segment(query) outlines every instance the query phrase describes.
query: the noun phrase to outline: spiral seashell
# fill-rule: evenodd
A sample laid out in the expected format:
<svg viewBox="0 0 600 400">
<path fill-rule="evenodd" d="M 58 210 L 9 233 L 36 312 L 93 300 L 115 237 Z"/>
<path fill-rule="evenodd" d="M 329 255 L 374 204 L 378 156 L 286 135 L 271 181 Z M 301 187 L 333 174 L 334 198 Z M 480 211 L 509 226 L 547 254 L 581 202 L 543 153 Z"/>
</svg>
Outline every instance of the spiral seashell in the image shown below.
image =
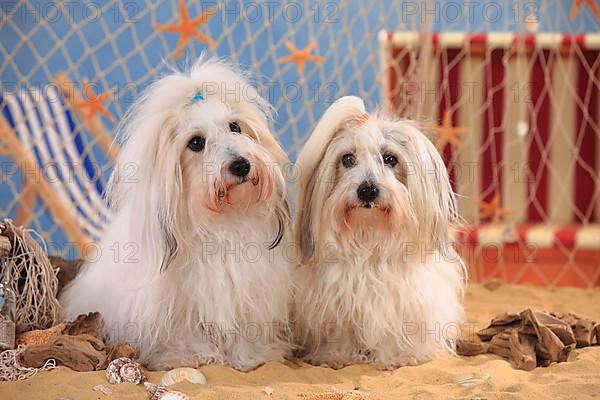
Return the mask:
<svg viewBox="0 0 600 400">
<path fill-rule="evenodd" d="M 157 385 L 145 382 L 144 385 L 148 391 L 151 395 L 150 400 L 190 400 L 188 396 L 183 393 L 176 391 L 171 390 L 164 386 Z"/>
<path fill-rule="evenodd" d="M 126 382 L 138 384 L 146 380 L 144 373 L 139 364 L 130 358 L 122 357 L 124 358 L 118 358 L 110 362 L 106 370 L 106 376 L 109 383 L 116 384 Z"/>
<path fill-rule="evenodd" d="M 164 374 L 161 380 L 162 385 L 169 386 L 181 382 L 185 380 L 197 384 L 206 384 L 207 382 L 205 376 L 199 371 L 193 368 L 186 367 L 182 367 L 171 370 Z"/>
</svg>

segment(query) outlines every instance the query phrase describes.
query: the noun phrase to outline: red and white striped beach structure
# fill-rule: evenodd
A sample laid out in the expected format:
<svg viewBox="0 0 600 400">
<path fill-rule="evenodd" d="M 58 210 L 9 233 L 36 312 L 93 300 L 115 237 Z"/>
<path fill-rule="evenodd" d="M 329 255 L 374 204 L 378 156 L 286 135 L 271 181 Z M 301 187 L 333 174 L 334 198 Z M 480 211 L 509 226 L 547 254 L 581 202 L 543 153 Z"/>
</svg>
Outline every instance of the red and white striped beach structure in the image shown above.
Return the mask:
<svg viewBox="0 0 600 400">
<path fill-rule="evenodd" d="M 379 37 L 382 61 L 383 96 L 386 107 L 401 115 L 421 120 L 427 125 L 441 125 L 445 115 L 453 127 L 461 128 L 460 146 L 445 145 L 440 149 L 448 166 L 454 188 L 459 195 L 460 210 L 467 224 L 457 234 L 471 264 L 471 275 L 474 280 L 496 278 L 510 282 L 552 285 L 600 286 L 600 90 L 600 34 L 568 35 L 549 33 L 518 35 L 507 33 L 470 34 L 458 33 L 425 34 L 417 32 L 382 32 Z M 506 212 L 500 221 L 481 221 L 479 211 L 480 202 L 491 203 L 497 199 Z"/>
</svg>

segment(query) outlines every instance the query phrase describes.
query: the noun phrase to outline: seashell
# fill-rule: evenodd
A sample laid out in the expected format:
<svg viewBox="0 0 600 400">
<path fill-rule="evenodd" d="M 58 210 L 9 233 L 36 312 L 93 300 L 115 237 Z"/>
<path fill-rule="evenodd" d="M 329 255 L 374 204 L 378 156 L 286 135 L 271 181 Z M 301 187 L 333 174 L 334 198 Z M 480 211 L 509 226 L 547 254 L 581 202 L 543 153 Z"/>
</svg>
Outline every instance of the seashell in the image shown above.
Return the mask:
<svg viewBox="0 0 600 400">
<path fill-rule="evenodd" d="M 145 387 L 151 395 L 150 400 L 190 400 L 188 396 L 183 393 L 176 391 L 168 389 L 167 387 L 149 383 L 145 381 L 144 385 Z"/>
<path fill-rule="evenodd" d="M 109 385 L 104 384 L 100 384 L 93 387 L 93 390 L 96 391 L 100 392 L 108 396 L 110 396 L 113 392 Z"/>
<path fill-rule="evenodd" d="M 481 375 L 470 374 L 458 376 L 455 380 L 455 384 L 456 383 L 464 387 L 470 387 L 478 385 L 483 383 L 489 379 L 490 375 L 486 373 Z"/>
<path fill-rule="evenodd" d="M 207 382 L 205 376 L 199 371 L 193 368 L 186 367 L 182 367 L 171 370 L 164 374 L 161 380 L 162 385 L 169 386 L 186 380 L 192 383 L 201 384 L 206 384 Z"/>
<path fill-rule="evenodd" d="M 274 389 L 268 386 L 265 386 L 262 391 L 264 393 L 268 396 L 272 396 L 274 392 Z"/>
<path fill-rule="evenodd" d="M 123 358 L 118 358 L 110 362 L 106 370 L 106 376 L 109 383 L 116 384 L 126 382 L 138 384 L 146 380 L 144 373 L 139 364 L 130 358 L 122 357 Z"/>
</svg>

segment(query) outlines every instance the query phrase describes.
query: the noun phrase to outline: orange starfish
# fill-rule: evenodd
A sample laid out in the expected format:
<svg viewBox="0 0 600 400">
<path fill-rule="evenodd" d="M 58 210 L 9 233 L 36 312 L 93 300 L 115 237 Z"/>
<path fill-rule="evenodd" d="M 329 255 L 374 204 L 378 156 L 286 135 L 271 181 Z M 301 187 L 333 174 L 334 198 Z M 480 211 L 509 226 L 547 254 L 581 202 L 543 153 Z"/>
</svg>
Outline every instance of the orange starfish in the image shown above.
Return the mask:
<svg viewBox="0 0 600 400">
<path fill-rule="evenodd" d="M 432 127 L 435 132 L 439 135 L 436 142 L 436 147 L 438 151 L 442 151 L 448 143 L 459 150 L 462 146 L 459 137 L 462 133 L 466 132 L 466 129 L 462 127 L 454 127 L 452 124 L 451 116 L 449 112 L 445 110 L 443 117 L 442 124 L 437 126 Z"/>
<path fill-rule="evenodd" d="M 110 121 L 114 123 L 116 118 L 108 111 L 104 105 L 104 103 L 113 93 L 113 88 L 97 96 L 95 94 L 92 89 L 92 85 L 86 80 L 84 80 L 83 90 L 84 92 L 85 98 L 71 100 L 71 105 L 75 108 L 81 109 L 86 113 L 84 123 L 87 125 L 93 121 L 97 114 L 101 114 Z"/>
<path fill-rule="evenodd" d="M 582 4 L 584 3 L 590 8 L 594 15 L 596 19 L 600 20 L 600 9 L 595 0 L 575 0 L 571 8 L 570 13 L 570 21 L 574 21 Z"/>
<path fill-rule="evenodd" d="M 299 74 L 303 74 L 305 67 L 306 62 L 314 62 L 319 63 L 323 61 L 323 57 L 316 55 L 309 54 L 312 50 L 316 49 L 317 46 L 315 41 L 311 41 L 311 42 L 308 46 L 301 50 L 298 50 L 292 42 L 286 41 L 285 44 L 291 54 L 289 56 L 283 57 L 278 59 L 279 62 L 292 62 L 296 63 L 298 72 Z"/>
<path fill-rule="evenodd" d="M 11 150 L 10 146 L 5 143 L 0 143 L 0 154 L 3 155 L 9 155 L 11 154 Z M 5 137 L 11 134 L 9 132 L 5 127 L 3 123 L 2 125 L 3 120 L 0 120 L 0 140 Z"/>
<path fill-rule="evenodd" d="M 16 336 L 16 344 L 19 345 L 23 344 L 27 346 L 31 345 L 48 344 L 54 337 L 58 336 L 62 332 L 65 327 L 65 323 L 60 323 L 49 328 L 44 330 L 35 330 L 22 333 Z"/>
<path fill-rule="evenodd" d="M 503 216 L 512 214 L 513 210 L 505 208 L 500 207 L 500 197 L 497 193 L 490 202 L 486 202 L 482 200 L 478 200 L 480 211 L 480 219 L 490 219 L 494 223 L 499 222 Z"/>
<path fill-rule="evenodd" d="M 156 30 L 166 32 L 179 32 L 180 34 L 175 53 L 175 57 L 178 58 L 182 55 L 185 45 L 190 37 L 192 37 L 214 48 L 218 45 L 213 39 L 202 33 L 197 30 L 197 27 L 203 24 L 216 12 L 216 8 L 211 8 L 194 19 L 190 19 L 184 0 L 180 0 L 179 3 L 181 22 L 169 25 L 160 25 L 153 22 L 153 26 Z"/>
</svg>

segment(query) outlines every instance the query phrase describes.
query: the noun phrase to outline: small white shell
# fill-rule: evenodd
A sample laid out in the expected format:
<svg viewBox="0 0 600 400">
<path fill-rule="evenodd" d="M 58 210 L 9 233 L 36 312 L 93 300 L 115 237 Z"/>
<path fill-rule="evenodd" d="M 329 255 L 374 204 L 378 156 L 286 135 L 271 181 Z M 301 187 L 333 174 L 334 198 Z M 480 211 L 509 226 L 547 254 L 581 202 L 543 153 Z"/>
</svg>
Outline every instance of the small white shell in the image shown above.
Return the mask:
<svg viewBox="0 0 600 400">
<path fill-rule="evenodd" d="M 171 390 L 163 386 L 152 384 L 145 382 L 144 385 L 146 389 L 150 392 L 151 396 L 150 400 L 190 400 L 188 396 L 183 393 L 176 391 Z"/>
<path fill-rule="evenodd" d="M 270 396 L 272 396 L 274 392 L 274 389 L 268 386 L 265 386 L 262 391 L 267 395 Z"/>
<path fill-rule="evenodd" d="M 206 384 L 207 382 L 205 376 L 199 371 L 193 368 L 183 367 L 171 370 L 164 374 L 161 380 L 162 385 L 169 386 L 186 380 L 192 383 L 199 384 Z"/>
<path fill-rule="evenodd" d="M 168 390 L 162 394 L 158 397 L 156 398 L 154 397 L 151 399 L 156 400 L 190 400 L 188 396 L 180 392 Z"/>
</svg>

